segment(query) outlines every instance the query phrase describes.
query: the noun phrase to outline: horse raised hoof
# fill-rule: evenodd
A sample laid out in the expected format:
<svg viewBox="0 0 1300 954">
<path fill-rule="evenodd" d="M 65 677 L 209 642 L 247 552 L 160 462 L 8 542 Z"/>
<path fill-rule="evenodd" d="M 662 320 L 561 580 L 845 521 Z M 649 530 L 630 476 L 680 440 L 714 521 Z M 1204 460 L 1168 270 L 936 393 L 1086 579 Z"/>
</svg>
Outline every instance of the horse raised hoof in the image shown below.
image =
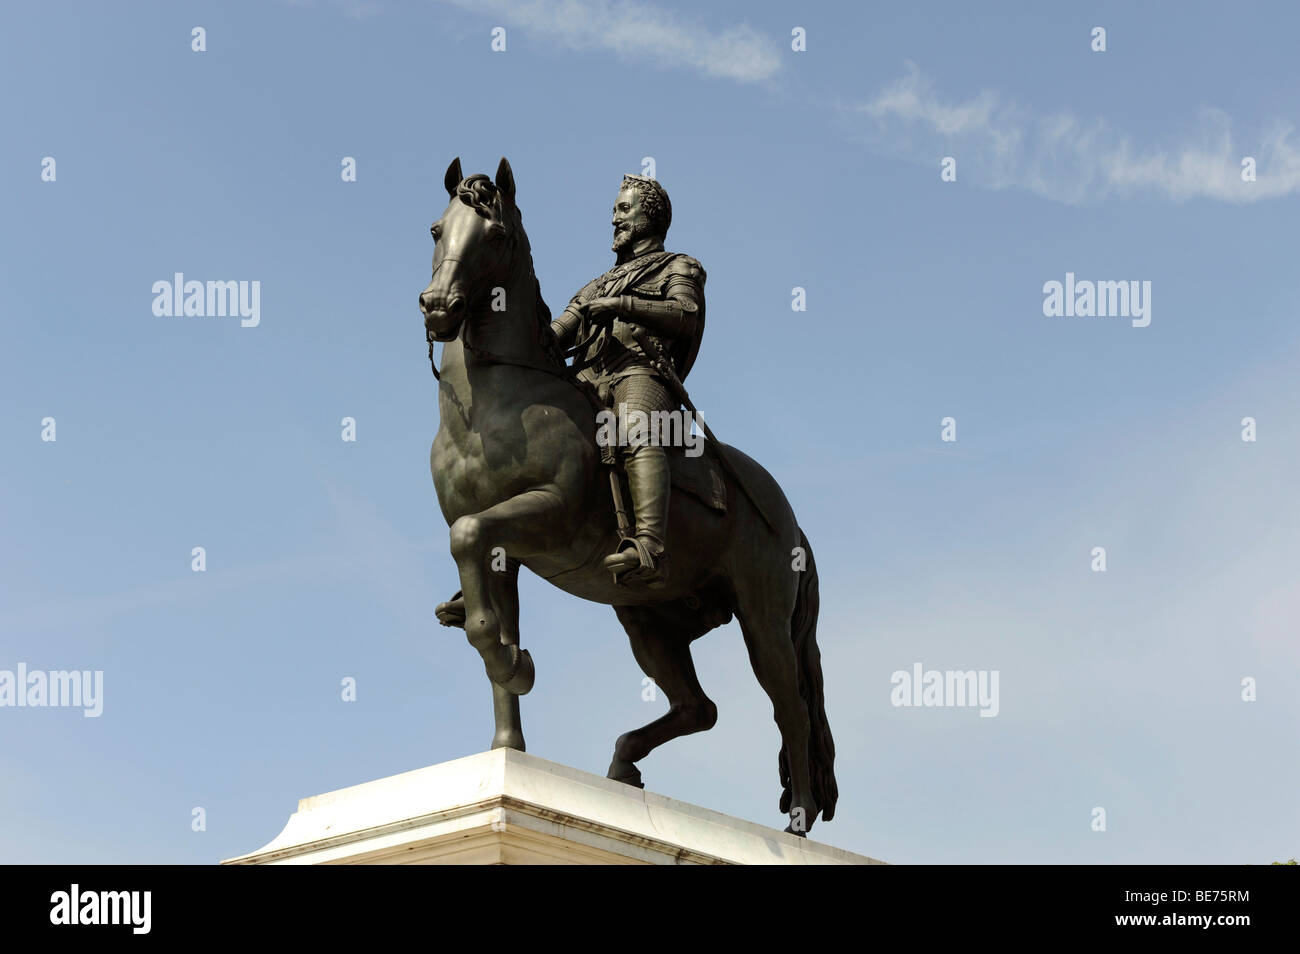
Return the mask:
<svg viewBox="0 0 1300 954">
<path fill-rule="evenodd" d="M 435 610 L 435 615 L 441 625 L 449 627 L 464 627 L 466 616 L 465 602 L 462 594 L 459 590 L 449 601 L 438 604 Z"/>
<path fill-rule="evenodd" d="M 612 761 L 606 777 L 640 789 L 644 789 L 641 773 L 634 763 L 621 759 L 616 756 Z"/>
<path fill-rule="evenodd" d="M 532 689 L 535 679 L 535 668 L 528 650 L 512 645 L 507 647 L 513 656 L 514 662 L 511 672 L 505 680 L 499 683 L 504 689 L 514 695 L 525 695 Z"/>
</svg>

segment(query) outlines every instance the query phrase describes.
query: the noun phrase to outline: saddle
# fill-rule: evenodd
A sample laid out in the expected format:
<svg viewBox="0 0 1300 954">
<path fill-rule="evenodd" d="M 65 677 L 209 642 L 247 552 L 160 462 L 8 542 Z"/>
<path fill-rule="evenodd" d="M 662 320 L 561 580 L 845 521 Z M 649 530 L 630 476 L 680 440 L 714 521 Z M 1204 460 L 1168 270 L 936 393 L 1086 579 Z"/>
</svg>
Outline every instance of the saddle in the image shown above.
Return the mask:
<svg viewBox="0 0 1300 954">
<path fill-rule="evenodd" d="M 693 456 L 687 454 L 685 446 L 668 446 L 664 447 L 669 467 L 672 488 L 686 493 L 712 509 L 722 513 L 727 511 L 727 491 L 723 472 L 708 441 L 699 436 L 696 447 L 701 451 Z M 612 479 L 625 472 L 614 445 L 604 444 L 599 447 L 601 463 L 610 469 Z M 588 392 L 593 405 L 598 411 L 613 410 L 608 388 L 589 387 Z"/>
<path fill-rule="evenodd" d="M 611 447 L 602 447 L 602 464 L 608 467 L 611 495 L 619 538 L 618 555 L 608 557 L 604 565 L 613 572 L 616 584 L 638 579 L 652 589 L 664 587 L 666 580 L 668 555 L 660 550 L 651 550 L 645 539 L 635 533 L 637 529 L 629 513 L 630 487 L 625 488 L 620 473 L 626 474 L 626 469 L 618 460 Z M 696 445 L 698 453 L 688 457 L 685 447 L 664 447 L 673 492 L 688 494 L 710 508 L 720 512 L 727 512 L 727 495 L 724 477 L 716 461 L 703 445 Z M 635 551 L 636 559 L 630 564 L 624 557 L 625 551 Z"/>
</svg>

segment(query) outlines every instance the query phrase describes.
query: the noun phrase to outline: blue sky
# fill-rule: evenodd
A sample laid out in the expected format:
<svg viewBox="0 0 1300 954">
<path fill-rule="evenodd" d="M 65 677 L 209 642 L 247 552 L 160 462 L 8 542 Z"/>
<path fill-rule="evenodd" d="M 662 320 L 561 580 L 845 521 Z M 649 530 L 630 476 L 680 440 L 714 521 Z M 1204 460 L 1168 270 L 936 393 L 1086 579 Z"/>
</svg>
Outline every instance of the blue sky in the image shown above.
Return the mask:
<svg viewBox="0 0 1300 954">
<path fill-rule="evenodd" d="M 1300 853 L 1300 651 L 1297 570 L 1300 345 L 1294 254 L 1300 173 L 1290 4 L 1007 6 L 625 2 L 321 2 L 44 4 L 8 7 L 0 40 L 4 124 L 0 416 L 0 669 L 103 669 L 104 713 L 0 707 L 0 861 L 208 863 L 255 849 L 276 835 L 300 798 L 481 751 L 492 737 L 490 690 L 463 635 L 434 625 L 433 606 L 458 588 L 427 466 L 437 409 L 415 297 L 425 285 L 447 162 L 490 173 L 508 155 L 543 292 L 554 310 L 609 264 L 609 210 L 621 176 L 650 156 L 675 208 L 668 243 L 708 269 L 708 332 L 690 384 L 716 433 L 763 463 L 784 486 L 819 560 L 828 713 L 837 744 L 840 808 L 813 837 L 894 862 L 1263 863 Z M 611 609 L 575 600 L 524 574 L 522 631 L 539 676 L 522 709 L 530 753 L 602 774 L 617 736 L 658 716 Z M 700 680 L 721 711 L 716 729 L 663 746 L 640 765 L 651 790 L 778 827 L 777 730 L 733 624 L 695 644 Z M 261 281 L 261 322 L 153 316 L 151 286 L 179 271 L 191 279 Z M 919 662 L 929 669 L 998 670 L 1001 711 L 892 707 L 890 676 Z M 1044 317 L 1042 286 L 1070 272 L 1082 279 L 1151 281 L 1152 320 Z M 940 181 L 941 157 L 957 158 L 957 182 Z M 207 572 L 190 571 L 192 547 L 206 547 Z M 1241 182 L 1241 157 L 1257 159 L 1257 181 Z M 1093 547 L 1107 547 L 1107 572 L 1091 572 Z M 957 442 L 939 440 L 943 417 L 957 419 Z M 357 182 L 340 180 L 342 157 L 357 159 Z M 790 310 L 792 287 L 807 289 L 807 312 Z M 340 701 L 342 678 L 357 679 L 357 702 Z M 356 443 L 339 439 L 343 416 L 356 418 Z M 1257 419 L 1258 440 L 1240 440 L 1244 416 Z M 490 50 L 494 26 L 506 27 L 507 51 Z M 57 419 L 57 442 L 40 440 L 44 417 Z M 1106 27 L 1107 51 L 1090 49 L 1093 27 Z M 206 53 L 190 50 L 194 26 L 206 29 Z M 807 52 L 790 49 L 795 26 L 807 30 Z M 192 808 L 206 809 L 207 830 L 191 831 Z"/>
</svg>

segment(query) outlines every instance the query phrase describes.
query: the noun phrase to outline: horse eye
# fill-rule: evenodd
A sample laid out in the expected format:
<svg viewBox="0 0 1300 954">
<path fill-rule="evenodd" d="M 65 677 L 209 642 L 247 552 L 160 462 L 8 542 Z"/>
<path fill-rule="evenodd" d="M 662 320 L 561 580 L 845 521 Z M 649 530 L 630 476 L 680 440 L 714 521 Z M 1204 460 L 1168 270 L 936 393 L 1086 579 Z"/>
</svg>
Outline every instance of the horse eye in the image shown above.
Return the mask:
<svg viewBox="0 0 1300 954">
<path fill-rule="evenodd" d="M 440 237 L 442 231 L 440 225 L 434 224 L 436 225 L 431 226 L 430 231 L 431 236 L 436 242 Z"/>
</svg>

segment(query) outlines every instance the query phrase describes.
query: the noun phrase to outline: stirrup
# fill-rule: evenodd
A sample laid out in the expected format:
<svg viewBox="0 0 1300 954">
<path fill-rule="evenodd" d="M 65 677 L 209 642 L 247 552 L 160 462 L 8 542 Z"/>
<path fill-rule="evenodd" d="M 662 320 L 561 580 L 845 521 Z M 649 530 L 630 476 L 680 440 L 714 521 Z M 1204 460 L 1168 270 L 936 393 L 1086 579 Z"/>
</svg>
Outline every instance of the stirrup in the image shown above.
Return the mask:
<svg viewBox="0 0 1300 954">
<path fill-rule="evenodd" d="M 604 566 L 613 573 L 616 583 L 638 583 L 653 588 L 659 588 L 665 585 L 667 573 L 667 552 L 661 552 L 657 558 L 652 556 L 645 541 L 638 537 L 625 537 L 620 540 L 617 551 L 604 559 Z"/>
</svg>

